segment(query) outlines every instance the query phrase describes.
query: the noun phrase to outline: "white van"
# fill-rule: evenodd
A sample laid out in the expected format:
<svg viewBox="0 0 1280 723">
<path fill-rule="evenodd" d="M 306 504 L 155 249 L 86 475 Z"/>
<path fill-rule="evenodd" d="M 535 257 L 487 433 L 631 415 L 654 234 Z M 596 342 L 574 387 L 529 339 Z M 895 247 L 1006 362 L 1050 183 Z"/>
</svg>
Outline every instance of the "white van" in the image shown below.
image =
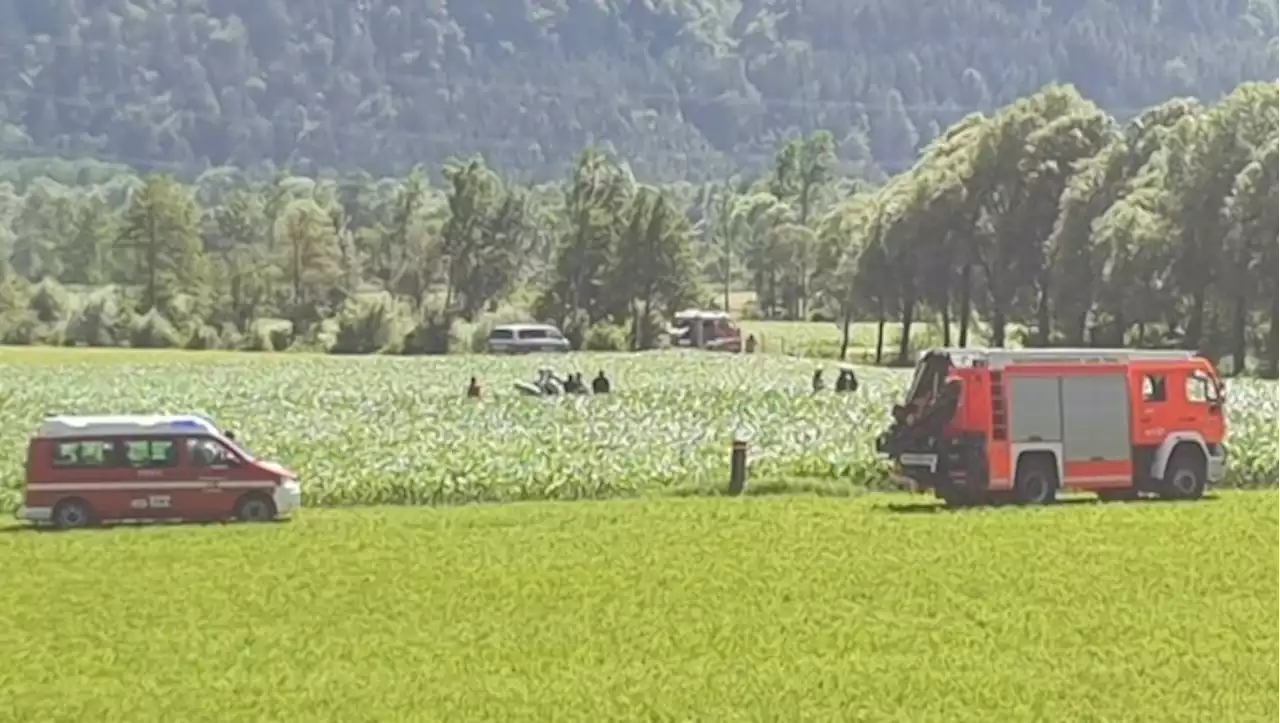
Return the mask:
<svg viewBox="0 0 1280 723">
<path fill-rule="evenodd" d="M 488 349 L 490 353 L 504 353 L 509 354 L 539 352 L 566 352 L 570 350 L 570 343 L 556 327 L 544 324 L 510 324 L 494 327 L 488 338 Z"/>
</svg>

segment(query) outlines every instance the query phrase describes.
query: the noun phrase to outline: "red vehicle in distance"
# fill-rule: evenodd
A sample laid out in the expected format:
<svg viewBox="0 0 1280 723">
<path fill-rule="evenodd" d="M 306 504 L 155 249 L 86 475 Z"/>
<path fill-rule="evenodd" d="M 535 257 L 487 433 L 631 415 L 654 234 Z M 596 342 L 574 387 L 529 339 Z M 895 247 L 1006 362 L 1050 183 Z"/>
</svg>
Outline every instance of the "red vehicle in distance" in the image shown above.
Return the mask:
<svg viewBox="0 0 1280 723">
<path fill-rule="evenodd" d="M 674 322 L 668 332 L 676 346 L 738 353 L 742 351 L 743 341 L 741 330 L 727 312 L 690 309 L 678 312 L 674 318 Z"/>
</svg>

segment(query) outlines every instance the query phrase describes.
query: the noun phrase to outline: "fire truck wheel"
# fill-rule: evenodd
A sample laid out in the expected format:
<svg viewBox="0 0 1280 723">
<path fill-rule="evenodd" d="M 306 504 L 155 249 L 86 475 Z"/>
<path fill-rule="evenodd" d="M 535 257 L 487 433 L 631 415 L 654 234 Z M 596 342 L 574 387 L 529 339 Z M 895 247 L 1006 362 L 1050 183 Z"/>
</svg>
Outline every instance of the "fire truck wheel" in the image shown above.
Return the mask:
<svg viewBox="0 0 1280 723">
<path fill-rule="evenodd" d="M 1038 505 L 1051 504 L 1055 501 L 1058 487 L 1056 471 L 1051 460 L 1039 456 L 1019 460 L 1014 486 L 1014 496 L 1017 503 Z"/>
<path fill-rule="evenodd" d="M 245 522 L 266 522 L 274 519 L 277 512 L 273 501 L 268 497 L 259 493 L 250 493 L 241 497 L 235 507 L 235 519 Z"/>
<path fill-rule="evenodd" d="M 949 489 L 945 491 L 939 491 L 938 495 L 942 500 L 945 507 L 954 509 L 966 507 L 975 503 L 966 490 L 960 489 Z"/>
<path fill-rule="evenodd" d="M 92 521 L 92 515 L 89 505 L 83 500 L 75 498 L 60 501 L 55 507 L 52 519 L 54 526 L 58 529 L 73 529 L 88 526 Z"/>
<path fill-rule="evenodd" d="M 1202 453 L 1196 448 L 1189 446 L 1181 446 L 1174 453 L 1170 460 L 1164 476 L 1162 494 L 1166 499 L 1194 500 L 1203 496 L 1205 490 L 1207 473 L 1206 462 Z"/>
</svg>

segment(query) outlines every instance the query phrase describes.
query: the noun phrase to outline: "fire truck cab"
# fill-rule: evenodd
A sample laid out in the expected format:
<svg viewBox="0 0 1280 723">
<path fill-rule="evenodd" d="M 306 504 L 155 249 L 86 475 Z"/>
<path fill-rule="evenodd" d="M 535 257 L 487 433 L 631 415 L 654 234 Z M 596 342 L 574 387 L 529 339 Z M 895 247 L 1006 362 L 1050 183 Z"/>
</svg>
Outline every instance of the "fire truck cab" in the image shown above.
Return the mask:
<svg viewBox="0 0 1280 723">
<path fill-rule="evenodd" d="M 1026 504 L 1050 504 L 1061 490 L 1094 492 L 1104 499 L 1124 499 L 1148 493 L 1171 499 L 1201 498 L 1208 483 L 1221 481 L 1227 470 L 1225 387 L 1211 363 L 1192 352 L 1112 349 L 932 349 L 921 354 L 905 403 L 894 407 L 892 427 L 876 439 L 876 450 L 893 460 L 898 476 L 913 488 L 931 491 L 951 506 L 1008 500 Z"/>
</svg>

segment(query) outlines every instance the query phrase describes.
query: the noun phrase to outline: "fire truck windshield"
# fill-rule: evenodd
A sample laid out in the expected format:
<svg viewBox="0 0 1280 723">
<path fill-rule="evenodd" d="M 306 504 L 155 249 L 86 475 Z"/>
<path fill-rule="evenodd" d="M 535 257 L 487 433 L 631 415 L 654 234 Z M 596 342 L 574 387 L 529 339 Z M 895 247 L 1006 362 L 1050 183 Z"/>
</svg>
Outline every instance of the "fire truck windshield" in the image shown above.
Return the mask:
<svg viewBox="0 0 1280 723">
<path fill-rule="evenodd" d="M 951 367 L 950 358 L 944 351 L 928 351 L 921 357 L 916 367 L 914 375 L 905 400 L 909 404 L 920 397 L 935 394 L 942 386 Z"/>
</svg>

